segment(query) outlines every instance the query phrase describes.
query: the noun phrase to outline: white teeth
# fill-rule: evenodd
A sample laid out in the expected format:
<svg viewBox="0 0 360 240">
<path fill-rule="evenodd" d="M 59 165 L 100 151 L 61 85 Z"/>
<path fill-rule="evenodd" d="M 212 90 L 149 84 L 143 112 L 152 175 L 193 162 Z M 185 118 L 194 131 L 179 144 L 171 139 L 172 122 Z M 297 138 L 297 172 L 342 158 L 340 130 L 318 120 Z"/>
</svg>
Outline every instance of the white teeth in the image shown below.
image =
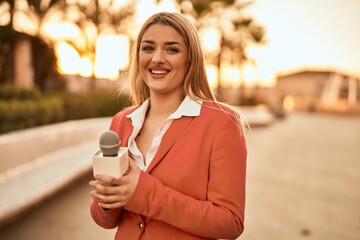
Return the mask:
<svg viewBox="0 0 360 240">
<path fill-rule="evenodd" d="M 152 70 L 151 72 L 154 74 L 166 74 L 167 72 L 168 71 L 160 70 Z"/>
</svg>

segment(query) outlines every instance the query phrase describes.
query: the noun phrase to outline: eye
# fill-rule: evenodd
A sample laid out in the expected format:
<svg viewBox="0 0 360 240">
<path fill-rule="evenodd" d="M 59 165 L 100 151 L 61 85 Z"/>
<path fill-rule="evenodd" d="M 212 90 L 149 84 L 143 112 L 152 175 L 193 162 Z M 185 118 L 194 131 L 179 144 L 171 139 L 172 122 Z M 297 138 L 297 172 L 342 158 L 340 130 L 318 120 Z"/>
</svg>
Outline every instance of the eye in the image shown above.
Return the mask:
<svg viewBox="0 0 360 240">
<path fill-rule="evenodd" d="M 150 52 L 154 50 L 155 49 L 151 46 L 149 45 L 145 45 L 141 47 L 141 50 L 145 52 Z"/>
<path fill-rule="evenodd" d="M 174 54 L 179 52 L 179 49 L 174 47 L 169 47 L 167 50 L 167 52 L 172 53 Z"/>
</svg>

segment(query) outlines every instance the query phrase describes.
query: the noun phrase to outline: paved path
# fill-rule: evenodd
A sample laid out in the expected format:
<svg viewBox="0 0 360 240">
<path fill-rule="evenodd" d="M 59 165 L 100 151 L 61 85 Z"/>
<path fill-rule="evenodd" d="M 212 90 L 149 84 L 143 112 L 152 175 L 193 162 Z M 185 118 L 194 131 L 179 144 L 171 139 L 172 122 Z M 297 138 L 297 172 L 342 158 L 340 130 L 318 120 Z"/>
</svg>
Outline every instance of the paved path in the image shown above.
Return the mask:
<svg viewBox="0 0 360 240">
<path fill-rule="evenodd" d="M 270 127 L 254 128 L 251 133 L 247 133 L 249 153 L 248 164 L 248 179 L 246 225 L 246 230 L 239 240 L 301 240 L 305 239 L 314 240 L 360 240 L 360 193 L 358 189 L 360 185 L 360 117 L 320 115 L 296 114 L 284 120 L 277 122 Z M 91 176 L 87 174 L 73 185 L 49 200 L 25 216 L 19 221 L 0 232 L 0 240 L 21 240 L 25 239 L 38 240 L 78 240 L 113 239 L 114 230 L 104 230 L 96 226 L 92 221 L 89 214 L 89 205 L 91 200 L 88 194 L 90 190 L 87 183 Z"/>
<path fill-rule="evenodd" d="M 0 229 L 7 224 L 22 215 L 26 211 L 64 187 L 76 178 L 91 169 L 91 155 L 97 150 L 98 138 L 102 131 L 106 130 L 109 125 L 110 118 L 98 118 L 60 123 L 11 133 L 0 136 L 0 150 L 1 154 L 0 167 Z"/>
<path fill-rule="evenodd" d="M 248 165 L 248 188 L 246 228 L 245 234 L 239 239 L 250 240 L 263 240 L 267 239 L 280 240 L 299 240 L 303 239 L 320 240 L 360 240 L 360 117 L 342 117 L 338 116 L 297 114 L 282 122 L 278 122 L 269 128 L 255 129 L 253 134 L 248 134 L 248 139 L 250 150 Z"/>
</svg>

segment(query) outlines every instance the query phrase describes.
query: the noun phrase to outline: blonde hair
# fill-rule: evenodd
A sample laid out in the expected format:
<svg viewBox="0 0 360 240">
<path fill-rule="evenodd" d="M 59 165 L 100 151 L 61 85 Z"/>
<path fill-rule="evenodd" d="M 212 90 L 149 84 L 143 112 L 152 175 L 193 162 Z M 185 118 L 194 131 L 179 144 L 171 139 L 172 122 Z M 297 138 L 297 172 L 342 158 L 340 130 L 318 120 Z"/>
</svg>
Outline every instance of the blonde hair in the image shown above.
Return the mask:
<svg viewBox="0 0 360 240">
<path fill-rule="evenodd" d="M 141 28 L 134 46 L 132 54 L 133 54 L 129 72 L 130 86 L 131 96 L 134 104 L 139 105 L 145 101 L 150 95 L 149 89 L 139 74 L 139 59 L 140 43 L 145 32 L 152 26 L 156 24 L 160 24 L 174 28 L 183 38 L 188 50 L 189 61 L 188 65 L 188 69 L 184 80 L 182 92 L 183 96 L 188 96 L 194 100 L 200 100 L 217 101 L 209 86 L 206 74 L 204 60 L 199 38 L 196 29 L 190 21 L 180 14 L 177 13 L 161 12 L 155 14 L 149 18 L 146 21 Z"/>
</svg>

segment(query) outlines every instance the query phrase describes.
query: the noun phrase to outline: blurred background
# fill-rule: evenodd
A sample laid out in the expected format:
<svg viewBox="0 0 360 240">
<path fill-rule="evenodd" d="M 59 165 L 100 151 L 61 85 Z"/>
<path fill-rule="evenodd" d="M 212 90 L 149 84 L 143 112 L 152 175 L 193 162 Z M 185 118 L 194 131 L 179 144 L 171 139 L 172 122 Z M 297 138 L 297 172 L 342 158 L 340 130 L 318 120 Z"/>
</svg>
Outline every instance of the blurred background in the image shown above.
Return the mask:
<svg viewBox="0 0 360 240">
<path fill-rule="evenodd" d="M 46 0 L 0 0 L 0 239 L 75 239 L 113 239 L 114 231 L 101 229 L 93 223 L 89 214 L 90 197 L 87 183 L 91 178 L 91 156 L 97 149 L 99 134 L 108 128 L 112 115 L 131 104 L 128 94 L 127 76 L 132 46 L 142 23 L 152 14 L 162 11 L 182 12 L 195 24 L 201 38 L 209 83 L 219 99 L 236 107 L 247 124 L 248 158 L 247 206 L 245 232 L 239 239 L 255 240 L 270 239 L 328 239 L 360 240 L 360 105 L 360 30 L 357 25 L 360 21 L 360 1 L 356 0 L 253 0 Z"/>
</svg>

